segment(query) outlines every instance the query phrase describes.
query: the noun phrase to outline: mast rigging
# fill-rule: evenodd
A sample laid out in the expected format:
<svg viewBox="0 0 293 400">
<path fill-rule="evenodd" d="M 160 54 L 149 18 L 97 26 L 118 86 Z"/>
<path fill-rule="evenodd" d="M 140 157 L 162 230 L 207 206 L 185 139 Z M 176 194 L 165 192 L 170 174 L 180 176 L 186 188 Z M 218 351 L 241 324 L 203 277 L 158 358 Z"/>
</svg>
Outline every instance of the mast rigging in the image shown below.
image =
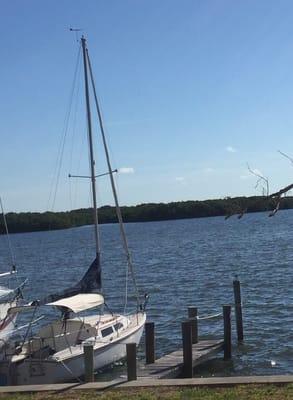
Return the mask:
<svg viewBox="0 0 293 400">
<path fill-rule="evenodd" d="M 95 165 L 93 147 L 92 132 L 91 115 L 89 94 L 87 62 L 87 57 L 86 40 L 83 35 L 81 39 L 83 54 L 84 71 L 85 87 L 86 108 L 87 116 L 88 139 L 89 141 L 90 165 L 91 174 L 93 209 L 94 226 L 94 230 L 96 249 L 96 256 L 99 265 L 100 263 L 100 241 L 98 227 L 98 214 L 97 210 L 96 189 L 96 182 Z"/>
<path fill-rule="evenodd" d="M 106 139 L 102 116 L 96 92 L 95 84 L 92 71 L 89 55 L 87 47 L 86 50 L 87 63 L 89 68 L 90 78 L 92 86 L 96 108 L 98 116 L 99 122 L 102 138 L 107 163 L 108 171 L 110 178 L 111 186 L 115 204 L 116 212 L 119 224 L 120 232 L 122 240 L 124 250 L 126 254 L 128 268 L 132 278 L 135 290 L 137 303 L 137 307 L 140 308 L 140 297 L 138 287 L 135 276 L 134 271 L 131 254 L 129 250 L 128 244 L 125 231 L 121 212 L 114 180 L 113 171 L 109 155 Z"/>
</svg>

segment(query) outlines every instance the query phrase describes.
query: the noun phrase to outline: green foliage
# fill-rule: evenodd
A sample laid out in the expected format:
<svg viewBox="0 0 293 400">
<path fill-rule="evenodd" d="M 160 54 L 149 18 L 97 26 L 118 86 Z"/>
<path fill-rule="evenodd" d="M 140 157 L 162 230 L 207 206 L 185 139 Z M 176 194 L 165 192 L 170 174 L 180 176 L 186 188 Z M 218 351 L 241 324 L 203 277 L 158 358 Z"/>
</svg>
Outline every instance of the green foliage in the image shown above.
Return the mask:
<svg viewBox="0 0 293 400">
<path fill-rule="evenodd" d="M 218 216 L 222 216 L 234 214 L 240 214 L 244 208 L 248 212 L 252 212 L 265 211 L 274 209 L 275 205 L 265 197 L 261 196 L 243 197 L 198 201 L 186 201 L 166 203 L 155 203 L 141 204 L 134 206 L 125 206 L 121 208 L 123 218 L 125 222 L 136 222 L 157 221 L 179 219 Z M 26 213 L 8 213 L 6 216 L 10 233 L 62 229 L 92 224 L 92 209 L 78 209 L 64 212 Z M 115 208 L 110 206 L 104 206 L 98 209 L 98 214 L 100 223 L 112 223 L 117 222 Z M 282 200 L 280 209 L 289 209 L 293 208 L 293 197 L 287 197 Z M 4 226 L 3 219 L 0 218 L 0 234 L 4 232 Z"/>
</svg>

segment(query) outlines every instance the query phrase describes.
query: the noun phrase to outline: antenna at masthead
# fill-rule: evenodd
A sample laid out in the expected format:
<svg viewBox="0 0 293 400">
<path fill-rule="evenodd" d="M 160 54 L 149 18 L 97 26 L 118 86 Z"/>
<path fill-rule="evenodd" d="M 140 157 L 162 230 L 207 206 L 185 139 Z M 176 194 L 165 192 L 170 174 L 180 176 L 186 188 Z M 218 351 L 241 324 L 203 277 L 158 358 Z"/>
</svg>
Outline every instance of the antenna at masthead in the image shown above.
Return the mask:
<svg viewBox="0 0 293 400">
<path fill-rule="evenodd" d="M 69 30 L 69 31 L 74 32 L 75 32 L 76 38 L 77 43 L 79 40 L 78 36 L 78 32 L 83 31 L 83 29 L 79 28 L 74 28 L 70 27 Z"/>
</svg>

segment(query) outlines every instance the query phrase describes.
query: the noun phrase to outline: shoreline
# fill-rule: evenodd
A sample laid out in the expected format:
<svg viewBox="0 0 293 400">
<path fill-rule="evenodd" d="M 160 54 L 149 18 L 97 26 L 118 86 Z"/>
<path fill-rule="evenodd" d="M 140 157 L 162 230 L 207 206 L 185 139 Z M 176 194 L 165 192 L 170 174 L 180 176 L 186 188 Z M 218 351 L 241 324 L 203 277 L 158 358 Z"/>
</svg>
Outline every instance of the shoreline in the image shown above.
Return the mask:
<svg viewBox="0 0 293 400">
<path fill-rule="evenodd" d="M 123 219 L 125 223 L 149 222 L 172 221 L 170 220 L 201 218 L 212 217 L 223 217 L 228 218 L 234 216 L 240 219 L 245 213 L 266 212 L 271 212 L 274 208 L 274 203 L 264 196 L 251 196 L 199 201 L 185 201 L 166 203 L 153 203 L 141 204 L 134 206 L 122 206 L 121 209 Z M 21 213 L 10 212 L 6 214 L 6 218 L 10 233 L 38 232 L 42 231 L 59 230 L 91 225 L 92 221 L 92 208 L 83 208 L 69 211 L 51 212 L 19 212 Z M 115 211 L 115 207 L 111 206 L 103 206 L 98 209 L 99 223 L 106 224 L 117 223 Z M 280 210 L 293 209 L 293 197 L 287 197 L 281 200 Z M 5 227 L 1 218 L 0 221 L 0 234 L 5 234 Z"/>
</svg>

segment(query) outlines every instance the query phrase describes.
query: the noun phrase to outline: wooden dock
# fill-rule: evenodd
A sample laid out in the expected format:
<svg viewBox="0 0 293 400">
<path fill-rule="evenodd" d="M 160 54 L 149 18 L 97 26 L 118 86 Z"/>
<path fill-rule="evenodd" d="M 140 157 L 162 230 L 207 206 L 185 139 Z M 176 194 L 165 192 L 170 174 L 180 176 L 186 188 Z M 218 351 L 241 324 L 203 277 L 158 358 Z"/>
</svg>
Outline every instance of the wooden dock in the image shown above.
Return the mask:
<svg viewBox="0 0 293 400">
<path fill-rule="evenodd" d="M 182 333 L 182 347 L 158 359 L 155 356 L 155 328 L 153 322 L 146 322 L 145 327 L 145 343 L 146 361 L 145 365 L 138 366 L 136 360 L 136 348 L 135 344 L 127 344 L 127 375 L 129 381 L 146 378 L 155 379 L 166 379 L 182 377 L 187 378 L 192 378 L 195 367 L 200 365 L 212 356 L 223 350 L 224 356 L 224 360 L 230 360 L 232 355 L 231 346 L 231 306 L 227 305 L 223 307 L 223 320 L 224 334 L 222 339 L 199 340 L 197 316 L 197 307 L 189 307 L 188 312 L 189 318 L 181 323 Z M 220 314 L 211 316 L 213 317 L 218 316 Z"/>
<path fill-rule="evenodd" d="M 182 375 L 183 369 L 183 349 L 181 348 L 162 357 L 158 359 L 153 363 L 140 366 L 137 371 L 137 379 L 145 378 L 160 379 L 165 379 L 174 378 Z M 202 340 L 197 343 L 192 345 L 192 366 L 193 368 L 207 360 L 210 357 L 222 351 L 224 347 L 224 340 Z"/>
<path fill-rule="evenodd" d="M 103 393 L 107 390 L 127 390 L 130 388 L 143 389 L 147 388 L 166 387 L 189 388 L 200 387 L 208 387 L 212 388 L 221 387 L 233 387 L 239 385 L 282 385 L 293 384 L 293 375 L 269 375 L 267 376 L 244 376 L 222 377 L 197 378 L 185 379 L 140 379 L 135 381 L 119 380 L 114 380 L 106 382 L 93 382 L 81 384 L 72 383 L 62 384 L 50 384 L 7 386 L 0 386 L 0 395 L 7 393 L 30 393 L 51 392 L 50 398 L 54 398 L 53 396 L 70 390 L 70 392 L 77 391 L 86 391 L 93 390 L 93 396 L 98 392 Z M 2 398 L 8 398 L 7 396 Z"/>
<path fill-rule="evenodd" d="M 206 316 L 199 318 L 197 307 L 191 306 L 188 307 L 188 319 L 181 323 L 182 335 L 182 348 L 172 352 L 156 360 L 155 353 L 155 327 L 154 322 L 146 322 L 145 327 L 145 345 L 146 361 L 145 365 L 137 366 L 136 357 L 136 349 L 135 344 L 127 344 L 127 371 L 128 381 L 149 379 L 154 380 L 158 379 L 183 378 L 193 378 L 194 368 L 198 366 L 214 355 L 222 351 L 224 354 L 224 360 L 227 361 L 232 358 L 232 346 L 231 313 L 231 305 L 224 305 L 222 314 L 223 318 L 223 339 L 203 340 L 199 340 L 198 329 L 198 320 L 210 319 L 221 317 L 221 313 Z M 243 331 L 242 311 L 240 285 L 239 280 L 235 279 L 233 282 L 235 306 L 235 311 L 238 343 L 242 343 L 244 338 Z"/>
</svg>

